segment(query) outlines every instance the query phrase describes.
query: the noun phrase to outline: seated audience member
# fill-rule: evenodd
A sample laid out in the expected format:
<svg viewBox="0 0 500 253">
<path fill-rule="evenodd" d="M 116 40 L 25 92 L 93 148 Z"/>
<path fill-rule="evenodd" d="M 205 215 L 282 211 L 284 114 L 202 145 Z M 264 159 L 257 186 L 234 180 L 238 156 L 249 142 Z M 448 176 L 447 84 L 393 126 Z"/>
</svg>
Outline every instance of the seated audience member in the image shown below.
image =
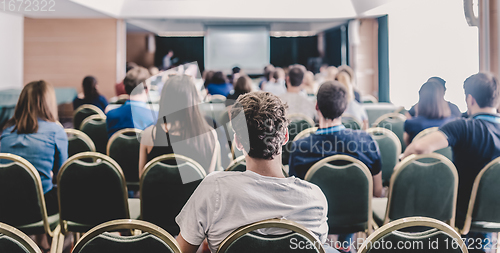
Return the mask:
<svg viewBox="0 0 500 253">
<path fill-rule="evenodd" d="M 213 95 L 222 95 L 226 97 L 228 96 L 233 89 L 233 86 L 229 83 L 227 81 L 225 77 L 222 72 L 218 71 L 220 72 L 215 72 L 210 81 L 210 85 L 209 83 L 207 87 L 208 94 Z"/>
<path fill-rule="evenodd" d="M 210 250 L 215 253 L 219 245 L 231 232 L 240 227 L 255 222 L 272 218 L 282 218 L 294 221 L 306 227 L 324 244 L 327 238 L 328 226 L 326 221 L 327 209 L 327 204 L 325 196 L 317 186 L 294 177 L 285 178 L 282 172 L 281 157 L 282 147 L 288 139 L 286 107 L 279 98 L 268 92 L 250 92 L 240 97 L 231 109 L 231 118 L 235 133 L 236 147 L 244 153 L 247 165 L 245 172 L 218 172 L 208 175 L 200 184 L 176 218 L 180 231 L 177 240 L 183 253 L 194 253 L 206 237 Z M 278 231 L 266 230 L 266 234 Z"/>
<path fill-rule="evenodd" d="M 479 73 L 471 76 L 466 79 L 463 85 L 466 96 L 466 103 L 470 117 L 467 119 L 460 118 L 450 122 L 440 127 L 440 130 L 427 135 L 420 139 L 415 141 L 408 146 L 403 154 L 403 158 L 413 154 L 426 154 L 450 146 L 453 151 L 453 162 L 459 174 L 459 181 L 456 214 L 456 223 L 460 227 L 464 222 L 468 207 L 470 196 L 475 178 L 484 166 L 494 159 L 500 156 L 500 116 L 497 112 L 500 94 L 498 80 L 492 74 L 486 73 Z M 484 238 L 485 234 L 470 232 L 468 237 Z"/>
<path fill-rule="evenodd" d="M 355 100 L 354 90 L 351 81 L 350 76 L 345 72 L 338 72 L 336 79 L 346 88 L 347 92 L 348 102 L 347 107 L 344 113 L 349 114 L 362 123 L 362 128 L 364 129 L 368 128 L 368 118 L 367 113 L 363 106 L 359 102 Z"/>
<path fill-rule="evenodd" d="M 355 72 L 354 71 L 350 66 L 346 65 L 342 65 L 338 67 L 338 71 L 339 73 L 343 72 L 347 74 L 349 77 L 351 85 L 353 88 L 354 99 L 359 103 L 361 103 L 361 95 L 357 89 L 356 88 Z"/>
<path fill-rule="evenodd" d="M 244 75 L 239 77 L 234 85 L 234 91 L 232 94 L 228 95 L 226 100 L 225 103 L 226 106 L 233 105 L 236 99 L 241 95 L 248 93 L 252 91 L 252 81 L 248 76 Z"/>
<path fill-rule="evenodd" d="M 323 81 L 333 81 L 335 80 L 338 73 L 339 73 L 338 69 L 334 66 L 330 66 L 326 68 Z"/>
<path fill-rule="evenodd" d="M 351 156 L 363 162 L 370 170 L 373 177 L 373 194 L 377 197 L 381 196 L 382 192 L 381 163 L 381 158 L 378 146 L 369 134 L 363 131 L 347 129 L 342 125 L 341 116 L 344 112 L 348 103 L 348 92 L 343 85 L 336 81 L 327 81 L 318 90 L 316 110 L 318 111 L 319 123 L 319 129 L 308 137 L 293 142 L 290 155 L 289 166 L 289 174 L 300 178 L 304 178 L 308 170 L 313 164 L 326 157 L 339 154 L 343 154 Z"/>
<path fill-rule="evenodd" d="M 119 95 L 127 94 L 125 88 L 123 81 L 121 82 L 116 84 L 115 87 L 116 96 L 121 96 Z M 127 73 L 132 69 L 139 66 L 137 64 L 133 62 L 128 62 L 126 68 L 126 73 Z"/>
<path fill-rule="evenodd" d="M 275 67 L 271 64 L 267 65 L 264 68 L 264 72 L 260 82 L 259 83 L 259 87 L 262 91 L 264 85 L 270 80 L 271 80 L 273 72 L 275 71 Z"/>
<path fill-rule="evenodd" d="M 186 75 L 177 75 L 169 78 L 161 94 L 159 114 L 158 120 L 155 125 L 148 127 L 143 133 L 140 147 L 139 164 L 140 174 L 142 174 L 145 164 L 160 155 L 173 153 L 183 155 L 195 160 L 205 169 L 207 174 L 215 170 L 216 156 L 215 145 L 218 140 L 216 133 L 208 124 L 197 106 L 200 102 L 195 85 L 191 77 Z"/>
<path fill-rule="evenodd" d="M 203 72 L 204 87 L 206 90 L 208 86 L 211 82 L 211 78 L 212 80 L 213 76 L 215 73 L 214 71 L 206 70 Z"/>
<path fill-rule="evenodd" d="M 261 89 L 264 91 L 270 92 L 273 94 L 278 96 L 282 94 L 286 93 L 285 77 L 285 73 L 283 69 L 278 67 L 274 71 L 269 73 L 269 80 L 261 85 Z"/>
<path fill-rule="evenodd" d="M 427 82 L 432 81 L 437 82 L 442 85 L 441 86 L 442 92 L 440 92 L 443 96 L 443 101 L 446 90 L 446 81 L 439 77 L 432 77 L 427 80 Z M 456 117 L 462 117 L 462 114 L 459 109 L 456 105 L 448 101 L 449 102 L 447 102 L 451 112 L 451 116 Z M 418 107 L 418 103 L 411 107 L 411 109 L 404 115 L 409 119 L 410 119 L 418 114 L 417 111 Z"/>
<path fill-rule="evenodd" d="M 57 176 L 58 171 L 61 166 L 68 158 L 68 141 L 67 136 L 63 128 L 58 122 L 58 114 L 54 88 L 44 80 L 29 83 L 24 87 L 21 93 L 15 109 L 14 116 L 8 121 L 4 130 L 0 138 L 1 153 L 9 153 L 17 155 L 25 159 L 35 167 L 39 173 L 41 179 L 47 210 L 49 216 L 58 213 L 58 205 L 57 190 L 53 183 L 53 176 Z"/>
<path fill-rule="evenodd" d="M 305 115 L 313 119 L 317 118 L 314 103 L 309 100 L 306 93 L 302 92 L 304 72 L 299 66 L 294 66 L 290 68 L 287 78 L 286 76 L 287 88 L 287 92 L 279 96 L 280 99 L 289 106 L 288 114 L 300 113 Z"/>
<path fill-rule="evenodd" d="M 241 68 L 240 68 L 236 66 L 232 68 L 232 73 L 230 83 L 234 85 L 234 84 L 241 75 L 243 73 L 239 73 L 241 72 Z"/>
<path fill-rule="evenodd" d="M 157 111 L 152 110 L 150 105 L 146 104 L 147 98 L 147 94 L 149 90 L 149 85 L 146 84 L 146 80 L 150 77 L 148 70 L 142 67 L 136 67 L 128 72 L 124 80 L 125 89 L 130 98 L 121 106 L 106 113 L 106 123 L 109 137 L 111 137 L 116 131 L 127 128 L 136 128 L 142 130 L 156 122 L 157 116 Z"/>
<path fill-rule="evenodd" d="M 447 102 L 443 98 L 443 93 L 444 91 L 440 83 L 433 81 L 429 81 L 423 84 L 419 92 L 420 97 L 417 106 L 417 116 L 413 118 L 406 120 L 404 126 L 405 133 L 404 134 L 404 142 L 408 145 L 418 133 L 425 129 L 433 127 L 438 127 L 455 118 L 456 117 L 451 116 L 451 112 Z"/>
<path fill-rule="evenodd" d="M 305 71 L 303 82 L 304 86 L 304 90 L 307 94 L 311 96 L 316 95 L 318 87 L 317 86 L 315 81 L 313 72 L 309 71 L 307 71 L 306 73 Z"/>
<path fill-rule="evenodd" d="M 83 94 L 79 94 L 78 97 L 73 100 L 73 107 L 75 111 L 79 106 L 85 104 L 89 104 L 94 105 L 101 109 L 103 113 L 108 103 L 104 96 L 100 95 L 97 89 L 97 80 L 92 76 L 88 76 L 83 79 L 82 88 L 83 86 Z"/>
</svg>

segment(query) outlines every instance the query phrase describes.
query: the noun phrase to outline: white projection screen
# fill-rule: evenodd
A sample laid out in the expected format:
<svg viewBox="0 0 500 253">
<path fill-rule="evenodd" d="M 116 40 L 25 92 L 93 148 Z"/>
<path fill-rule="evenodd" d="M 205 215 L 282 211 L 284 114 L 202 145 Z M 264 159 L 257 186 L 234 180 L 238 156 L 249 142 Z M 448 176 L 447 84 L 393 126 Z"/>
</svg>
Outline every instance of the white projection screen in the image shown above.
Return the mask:
<svg viewBox="0 0 500 253">
<path fill-rule="evenodd" d="M 206 34 L 204 38 L 205 69 L 225 72 L 229 73 L 233 67 L 237 66 L 244 70 L 246 74 L 257 74 L 262 73 L 264 67 L 270 63 L 270 35 L 267 27 L 263 26 L 207 26 Z"/>
</svg>

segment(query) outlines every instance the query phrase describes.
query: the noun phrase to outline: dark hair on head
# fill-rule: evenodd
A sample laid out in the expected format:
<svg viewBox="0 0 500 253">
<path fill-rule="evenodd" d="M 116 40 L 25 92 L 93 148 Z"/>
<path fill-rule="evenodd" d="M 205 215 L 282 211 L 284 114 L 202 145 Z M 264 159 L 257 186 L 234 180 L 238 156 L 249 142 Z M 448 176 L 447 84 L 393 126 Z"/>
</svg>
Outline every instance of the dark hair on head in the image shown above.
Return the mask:
<svg viewBox="0 0 500 253">
<path fill-rule="evenodd" d="M 286 137 L 286 133 L 289 121 L 286 117 L 286 112 L 287 106 L 276 96 L 268 92 L 257 91 L 241 95 L 231 109 L 230 113 L 232 125 L 236 135 L 237 140 L 241 143 L 250 157 L 255 158 L 270 160 L 281 153 L 281 148 Z"/>
<path fill-rule="evenodd" d="M 252 88 L 251 83 L 252 82 L 250 78 L 248 76 L 244 75 L 245 76 L 240 76 L 237 80 L 234 86 L 234 90 L 235 94 L 237 93 L 241 94 L 245 94 L 246 93 L 251 92 Z"/>
<path fill-rule="evenodd" d="M 127 72 L 126 76 L 123 82 L 125 87 L 125 90 L 128 95 L 131 95 L 132 91 L 140 84 L 147 80 L 150 76 L 150 75 L 149 71 L 145 68 L 139 66 L 134 68 Z"/>
<path fill-rule="evenodd" d="M 439 119 L 448 117 L 451 115 L 451 111 L 449 105 L 444 99 L 444 90 L 442 84 L 436 81 L 432 80 L 423 84 L 419 91 L 419 101 L 417 107 L 416 115 L 425 117 L 429 119 Z"/>
<path fill-rule="evenodd" d="M 446 81 L 440 77 L 436 76 L 432 76 L 434 77 L 430 77 L 427 81 L 427 82 L 432 81 L 433 81 L 440 83 L 443 87 L 445 92 L 446 90 Z"/>
<path fill-rule="evenodd" d="M 299 67 L 295 66 L 291 68 L 288 73 L 290 85 L 295 87 L 300 86 L 302 83 L 304 75 L 304 71 Z"/>
<path fill-rule="evenodd" d="M 58 111 L 54 88 L 48 83 L 43 80 L 31 82 L 25 85 L 20 95 L 15 108 L 13 117 L 6 122 L 6 127 L 14 126 L 12 132 L 17 131 L 18 134 L 27 134 L 36 133 L 38 130 L 38 119 L 52 122 L 56 122 L 58 119 Z"/>
<path fill-rule="evenodd" d="M 264 69 L 264 78 L 268 81 L 270 80 L 271 76 L 275 70 L 275 67 L 271 64 L 267 65 L 266 65 Z"/>
<path fill-rule="evenodd" d="M 92 100 L 97 98 L 98 96 L 99 98 L 99 94 L 96 87 L 97 83 L 97 80 L 92 76 L 86 76 L 83 80 L 82 85 L 83 89 L 84 97 L 86 100 Z"/>
<path fill-rule="evenodd" d="M 223 84 L 227 83 L 227 81 L 223 73 L 219 71 L 214 73 L 211 79 L 211 83 L 214 84 Z"/>
<path fill-rule="evenodd" d="M 204 87 L 207 88 L 207 87 L 211 82 L 213 76 L 215 72 L 210 70 L 205 70 L 203 74 L 204 82 Z"/>
<path fill-rule="evenodd" d="M 317 104 L 320 112 L 325 119 L 335 119 L 339 117 L 343 114 L 347 107 L 348 101 L 348 92 L 344 86 L 337 81 L 327 81 L 321 85 L 317 93 Z"/>
<path fill-rule="evenodd" d="M 477 103 L 480 108 L 488 107 L 492 107 L 497 108 L 499 104 L 499 93 L 498 80 L 493 74 L 489 73 L 480 72 L 469 77 L 465 80 L 463 85 L 464 89 L 466 95 L 471 95 L 475 99 Z"/>
<path fill-rule="evenodd" d="M 232 73 L 235 74 L 240 72 L 242 70 L 237 66 L 236 66 L 232 68 Z"/>
</svg>

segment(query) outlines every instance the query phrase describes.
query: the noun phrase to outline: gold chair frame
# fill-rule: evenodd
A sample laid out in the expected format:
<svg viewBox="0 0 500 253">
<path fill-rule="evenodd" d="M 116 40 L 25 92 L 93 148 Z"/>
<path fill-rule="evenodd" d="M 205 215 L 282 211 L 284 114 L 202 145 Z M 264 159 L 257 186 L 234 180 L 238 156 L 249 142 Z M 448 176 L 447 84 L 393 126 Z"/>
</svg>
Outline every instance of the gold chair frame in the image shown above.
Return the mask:
<svg viewBox="0 0 500 253">
<path fill-rule="evenodd" d="M 401 143 L 399 140 L 399 139 L 395 133 L 388 129 L 380 127 L 373 127 L 368 129 L 365 131 L 373 137 L 375 133 L 380 133 L 390 138 L 395 144 L 398 152 L 397 154 L 401 154 L 402 150 Z"/>
<path fill-rule="evenodd" d="M 142 132 L 142 130 L 134 128 L 124 128 L 126 129 L 122 129 L 116 132 L 109 138 L 106 149 L 106 153 L 109 157 L 110 155 L 110 148 L 114 141 L 122 135 L 124 135 L 128 133 L 135 133 L 136 135 L 137 136 L 141 134 Z"/>
<path fill-rule="evenodd" d="M 337 168 L 332 166 L 329 162 L 336 161 L 347 161 L 356 164 L 359 169 L 364 173 L 368 182 L 368 212 L 367 229 L 366 231 L 369 236 L 373 232 L 372 228 L 375 224 L 373 220 L 372 209 L 373 187 L 373 178 L 369 169 L 364 163 L 357 159 L 347 155 L 334 155 L 323 159 L 315 163 L 307 172 L 304 178 L 305 181 L 309 181 L 315 172 L 324 166 L 327 166 L 334 169 L 345 169 L 343 168 Z"/>
<path fill-rule="evenodd" d="M 388 113 L 383 115 L 376 119 L 374 123 L 372 125 L 373 127 L 377 127 L 383 120 L 390 118 L 397 118 L 403 121 L 403 122 L 406 121 L 406 117 L 403 115 L 399 113 L 391 112 L 393 113 Z"/>
<path fill-rule="evenodd" d="M 290 120 L 297 119 L 306 121 L 306 122 L 312 126 L 315 126 L 313 119 L 312 119 L 306 115 L 305 115 L 301 113 L 295 113 L 285 116 Z"/>
<path fill-rule="evenodd" d="M 41 249 L 37 246 L 35 242 L 27 235 L 21 231 L 11 226 L 4 223 L 0 223 L 0 234 L 6 235 L 7 236 L 13 239 L 17 242 L 21 244 L 31 253 L 42 253 Z"/>
<path fill-rule="evenodd" d="M 363 130 L 363 124 L 356 118 L 352 115 L 347 113 L 345 113 L 341 115 L 341 118 L 349 118 L 357 124 L 358 124 L 360 130 Z"/>
<path fill-rule="evenodd" d="M 95 237 L 105 232 L 109 232 L 113 231 L 130 229 L 133 230 L 140 230 L 151 234 L 155 236 L 165 243 L 176 253 L 181 253 L 180 248 L 174 237 L 160 227 L 145 221 L 126 219 L 120 219 L 106 222 L 99 225 L 93 228 L 86 233 L 76 244 L 72 252 L 79 252 L 85 245 L 88 242 Z"/>
<path fill-rule="evenodd" d="M 432 128 L 427 128 L 421 131 L 414 137 L 413 141 L 417 140 L 425 136 L 426 135 L 439 130 L 439 127 L 430 127 Z"/>
<path fill-rule="evenodd" d="M 394 231 L 409 227 L 420 226 L 430 227 L 438 229 L 444 232 L 453 237 L 454 241 L 459 244 L 461 249 L 463 253 L 468 253 L 467 247 L 464 242 L 460 236 L 452 227 L 445 223 L 441 221 L 434 219 L 426 217 L 409 217 L 396 220 L 382 226 L 369 236 L 358 250 L 358 253 L 366 253 L 370 250 L 369 245 L 373 245 L 373 243 L 388 234 Z"/>
<path fill-rule="evenodd" d="M 311 134 L 312 133 L 316 132 L 318 129 L 318 127 L 312 127 L 307 129 L 306 129 L 302 131 L 298 134 L 297 134 L 293 140 L 293 142 L 294 142 Z"/>
<path fill-rule="evenodd" d="M 96 112 L 97 114 L 98 115 L 105 118 L 106 116 L 102 110 L 96 106 L 94 105 L 88 104 L 84 104 L 75 109 L 75 111 L 73 113 L 73 120 L 75 116 L 78 112 L 79 112 L 85 109 L 90 109 Z M 81 123 L 80 126 L 82 125 Z M 72 126 L 75 127 L 77 126 Z M 73 122 L 74 124 L 74 121 Z M 83 124 L 83 121 L 82 122 Z"/>
<path fill-rule="evenodd" d="M 396 181 L 399 174 L 410 164 L 420 159 L 427 158 L 434 158 L 447 165 L 447 166 L 451 171 L 454 176 L 455 187 L 454 188 L 453 199 L 452 216 L 449 222 L 450 227 L 455 227 L 455 219 L 456 205 L 458 189 L 458 173 L 453 163 L 443 155 L 436 153 L 430 153 L 428 154 L 416 155 L 414 154 L 407 157 L 395 166 L 393 173 L 391 177 L 389 189 L 388 194 L 388 198 L 385 215 L 384 216 L 384 224 L 388 224 L 390 222 L 389 218 L 390 208 L 392 200 L 394 182 Z"/>
<path fill-rule="evenodd" d="M 104 115 L 105 116 L 97 115 L 92 115 L 88 117 L 83 120 L 81 124 L 79 129 L 82 129 L 84 125 L 91 121 L 91 120 L 95 120 L 99 119 L 100 120 L 104 120 L 104 121 L 106 120 L 106 116 Z"/>
<path fill-rule="evenodd" d="M 74 135 L 81 139 L 88 145 L 91 150 L 91 152 L 95 152 L 96 150 L 95 145 L 89 136 L 83 132 L 79 130 L 73 129 L 64 129 L 67 135 L 68 134 Z"/>
<path fill-rule="evenodd" d="M 227 249 L 235 240 L 244 235 L 248 233 L 258 229 L 269 228 L 278 228 L 290 230 L 294 232 L 298 233 L 310 240 L 320 253 L 325 253 L 324 249 L 320 241 L 315 237 L 311 231 L 299 224 L 295 222 L 289 220 L 281 219 L 269 219 L 250 224 L 239 228 L 234 231 L 223 240 L 219 246 L 216 253 L 224 253 Z"/>
</svg>

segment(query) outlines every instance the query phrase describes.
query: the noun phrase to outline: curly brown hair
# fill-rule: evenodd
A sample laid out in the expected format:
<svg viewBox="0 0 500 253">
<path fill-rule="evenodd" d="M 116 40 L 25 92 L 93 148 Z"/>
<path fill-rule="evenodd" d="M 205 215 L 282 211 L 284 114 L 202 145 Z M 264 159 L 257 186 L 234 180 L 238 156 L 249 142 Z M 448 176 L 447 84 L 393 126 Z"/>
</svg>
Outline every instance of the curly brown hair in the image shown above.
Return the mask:
<svg viewBox="0 0 500 253">
<path fill-rule="evenodd" d="M 281 148 L 286 137 L 286 132 L 289 122 L 286 116 L 287 105 L 282 102 L 278 97 L 268 92 L 257 91 L 248 93 L 240 96 L 230 111 L 231 121 L 236 137 L 250 157 L 271 160 L 277 155 L 281 153 Z"/>
</svg>

